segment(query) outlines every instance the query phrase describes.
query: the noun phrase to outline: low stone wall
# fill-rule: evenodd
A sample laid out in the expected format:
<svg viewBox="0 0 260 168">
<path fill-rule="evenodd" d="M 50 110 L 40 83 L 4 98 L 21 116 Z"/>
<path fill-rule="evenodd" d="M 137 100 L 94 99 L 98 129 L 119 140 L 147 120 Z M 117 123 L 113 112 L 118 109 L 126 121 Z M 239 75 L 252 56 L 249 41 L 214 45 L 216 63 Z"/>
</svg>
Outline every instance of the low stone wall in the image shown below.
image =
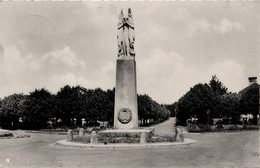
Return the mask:
<svg viewBox="0 0 260 168">
<path fill-rule="evenodd" d="M 97 132 L 94 129 L 90 135 L 88 134 L 85 135 L 84 130 L 85 129 L 81 129 L 80 128 L 79 133 L 77 136 L 73 136 L 73 134 L 72 130 L 68 130 L 67 135 L 67 141 L 74 141 L 83 143 L 98 144 L 124 144 L 122 143 L 131 144 L 144 144 L 148 143 L 165 142 L 172 142 L 176 141 L 176 137 L 160 136 L 156 136 L 152 133 L 154 133 L 153 129 L 148 129 L 118 130 L 108 130 Z"/>
<path fill-rule="evenodd" d="M 123 133 L 119 132 L 121 133 L 113 132 L 100 132 L 99 135 L 99 142 L 102 143 L 139 143 L 140 141 L 140 134 L 139 132 Z"/>
</svg>

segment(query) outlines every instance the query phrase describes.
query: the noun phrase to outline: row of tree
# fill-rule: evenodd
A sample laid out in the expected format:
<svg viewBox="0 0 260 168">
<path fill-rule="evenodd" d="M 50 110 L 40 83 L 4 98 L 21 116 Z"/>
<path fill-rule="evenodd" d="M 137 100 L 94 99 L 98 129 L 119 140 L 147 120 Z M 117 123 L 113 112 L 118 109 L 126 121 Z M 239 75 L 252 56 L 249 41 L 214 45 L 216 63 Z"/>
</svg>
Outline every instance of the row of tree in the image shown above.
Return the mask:
<svg viewBox="0 0 260 168">
<path fill-rule="evenodd" d="M 0 101 L 0 127 L 11 128 L 36 129 L 47 128 L 50 124 L 55 126 L 77 126 L 82 125 L 82 120 L 83 118 L 87 126 L 97 124 L 98 121 L 109 121 L 111 125 L 113 124 L 114 112 L 114 89 L 105 91 L 99 88 L 95 89 L 86 89 L 79 86 L 73 87 L 67 85 L 60 89 L 57 94 L 53 94 L 44 88 L 35 90 L 28 95 L 18 94 L 14 94 L 6 97 Z M 170 112 L 164 106 L 159 104 L 153 100 L 147 95 L 138 95 L 138 104 L 139 118 L 143 124 L 153 123 L 162 121 L 166 119 L 170 116 Z"/>
<path fill-rule="evenodd" d="M 173 103 L 175 109 L 177 118 L 180 125 L 186 125 L 188 119 L 193 118 L 197 118 L 199 123 L 205 123 L 209 122 L 209 118 L 221 118 L 221 119 L 229 122 L 235 124 L 239 123 L 241 113 L 242 114 L 251 114 L 253 117 L 252 123 L 257 125 L 257 117 L 259 109 L 259 85 L 256 83 L 253 84 L 237 94 L 226 91 L 229 90 L 220 82 L 218 78 L 214 75 L 208 84 L 198 84 L 194 86 L 183 96 L 174 104 Z"/>
<path fill-rule="evenodd" d="M 138 95 L 138 108 L 139 118 L 144 126 L 148 124 L 161 122 L 167 119 L 168 119 L 169 116 L 171 116 L 171 112 L 167 108 L 165 105 L 159 105 L 156 101 L 152 100 L 149 96 L 145 94 L 146 95 Z"/>
</svg>

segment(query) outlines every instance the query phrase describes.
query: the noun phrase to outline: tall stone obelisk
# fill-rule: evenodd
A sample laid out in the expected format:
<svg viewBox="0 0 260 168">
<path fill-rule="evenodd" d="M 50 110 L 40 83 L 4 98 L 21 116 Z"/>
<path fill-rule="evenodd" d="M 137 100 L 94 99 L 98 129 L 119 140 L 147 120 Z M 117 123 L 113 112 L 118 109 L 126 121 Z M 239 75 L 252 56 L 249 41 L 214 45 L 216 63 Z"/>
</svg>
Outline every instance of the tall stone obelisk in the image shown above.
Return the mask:
<svg viewBox="0 0 260 168">
<path fill-rule="evenodd" d="M 130 7 L 128 10 L 128 16 L 124 17 L 122 9 L 119 16 L 118 29 L 117 39 L 118 43 L 118 54 L 116 68 L 116 78 L 115 97 L 114 120 L 114 129 L 138 129 L 138 120 L 137 97 L 136 74 L 136 67 L 134 45 L 135 38 L 134 29 L 134 24 Z"/>
</svg>

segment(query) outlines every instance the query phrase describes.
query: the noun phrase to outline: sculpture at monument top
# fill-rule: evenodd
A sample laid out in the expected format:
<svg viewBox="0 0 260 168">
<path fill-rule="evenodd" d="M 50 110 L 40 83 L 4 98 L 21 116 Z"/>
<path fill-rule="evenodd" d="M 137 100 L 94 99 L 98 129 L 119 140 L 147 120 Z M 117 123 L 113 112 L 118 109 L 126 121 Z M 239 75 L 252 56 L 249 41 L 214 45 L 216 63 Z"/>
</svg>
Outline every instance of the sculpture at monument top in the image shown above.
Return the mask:
<svg viewBox="0 0 260 168">
<path fill-rule="evenodd" d="M 124 18 L 123 11 L 122 9 L 121 12 L 119 16 L 118 29 L 117 39 L 118 43 L 118 57 L 123 56 L 135 56 L 134 45 L 135 39 L 134 26 L 134 22 L 132 16 L 131 8 L 129 8 L 128 11 L 128 16 Z"/>
</svg>

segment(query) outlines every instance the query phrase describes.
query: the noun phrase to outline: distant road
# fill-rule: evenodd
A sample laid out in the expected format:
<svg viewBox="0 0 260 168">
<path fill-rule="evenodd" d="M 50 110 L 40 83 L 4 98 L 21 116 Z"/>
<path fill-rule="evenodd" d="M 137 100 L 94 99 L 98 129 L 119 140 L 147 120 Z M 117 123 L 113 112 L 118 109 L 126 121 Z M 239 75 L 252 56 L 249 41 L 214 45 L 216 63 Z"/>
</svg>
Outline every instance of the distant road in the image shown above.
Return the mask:
<svg viewBox="0 0 260 168">
<path fill-rule="evenodd" d="M 155 130 L 155 132 L 153 132 L 157 135 L 173 135 L 175 134 L 174 130 L 174 126 L 176 119 L 175 117 L 173 117 L 169 118 L 169 119 L 162 123 L 160 123 L 156 125 L 152 126 Z"/>
</svg>

